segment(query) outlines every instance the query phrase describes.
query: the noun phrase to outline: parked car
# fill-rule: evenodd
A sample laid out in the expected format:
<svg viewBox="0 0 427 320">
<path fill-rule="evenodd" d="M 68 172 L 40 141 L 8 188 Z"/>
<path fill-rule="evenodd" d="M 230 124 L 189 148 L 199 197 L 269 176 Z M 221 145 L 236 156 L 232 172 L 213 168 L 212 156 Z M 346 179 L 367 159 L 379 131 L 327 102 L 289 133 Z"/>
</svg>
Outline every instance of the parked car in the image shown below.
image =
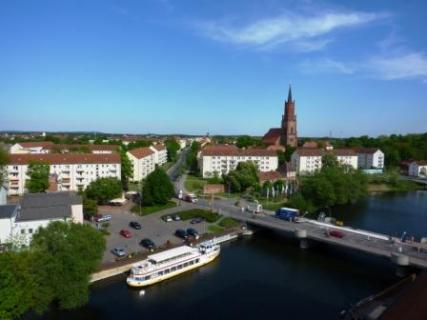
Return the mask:
<svg viewBox="0 0 427 320">
<path fill-rule="evenodd" d="M 137 230 L 140 230 L 142 228 L 141 224 L 135 221 L 131 221 L 129 224 L 129 226 Z"/>
<path fill-rule="evenodd" d="M 122 257 L 126 256 L 126 253 L 124 249 L 125 248 L 117 247 L 112 250 L 112 253 L 118 257 Z"/>
<path fill-rule="evenodd" d="M 121 235 L 126 238 L 130 238 L 132 237 L 132 233 L 128 230 L 127 229 L 123 229 L 120 231 L 120 235 Z"/>
<path fill-rule="evenodd" d="M 155 246 L 154 242 L 150 239 L 146 238 L 140 241 L 140 245 L 147 249 L 151 250 L 150 251 L 154 250 Z"/>
<path fill-rule="evenodd" d="M 95 217 L 95 222 L 98 223 L 106 222 L 111 221 L 112 217 L 111 215 L 97 215 L 99 216 Z"/>
<path fill-rule="evenodd" d="M 196 232 L 198 231 L 192 228 L 187 228 L 186 232 L 188 236 L 190 236 L 197 240 L 200 237 L 198 232 Z"/>
<path fill-rule="evenodd" d="M 177 229 L 175 233 L 175 237 L 176 236 L 185 240 L 186 238 L 187 240 L 188 236 L 187 232 L 183 229 Z"/>
<path fill-rule="evenodd" d="M 166 216 L 162 216 L 161 219 L 166 222 L 169 222 L 173 221 L 172 217 L 169 215 L 164 215 Z"/>
<path fill-rule="evenodd" d="M 344 233 L 340 231 L 336 230 L 331 230 L 330 232 L 329 230 L 329 235 L 333 237 L 339 238 L 343 238 L 344 237 Z"/>
<path fill-rule="evenodd" d="M 193 203 L 196 203 L 198 200 L 195 194 L 193 193 L 188 193 L 190 194 L 186 194 L 183 199 L 185 201 Z"/>
<path fill-rule="evenodd" d="M 180 221 L 181 219 L 181 218 L 178 214 L 174 214 L 173 216 L 172 214 L 172 219 L 175 221 Z"/>
<path fill-rule="evenodd" d="M 200 223 L 204 221 L 204 219 L 200 217 L 198 217 L 193 219 L 189 222 L 192 224 L 196 224 Z"/>
</svg>

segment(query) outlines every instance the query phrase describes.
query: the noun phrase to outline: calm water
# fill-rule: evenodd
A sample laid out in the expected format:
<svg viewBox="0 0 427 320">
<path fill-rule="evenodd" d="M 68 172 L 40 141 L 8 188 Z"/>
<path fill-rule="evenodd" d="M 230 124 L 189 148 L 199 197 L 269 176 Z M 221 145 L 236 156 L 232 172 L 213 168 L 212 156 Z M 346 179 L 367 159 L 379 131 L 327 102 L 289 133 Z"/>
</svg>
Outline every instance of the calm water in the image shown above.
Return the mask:
<svg viewBox="0 0 427 320">
<path fill-rule="evenodd" d="M 70 312 L 63 312 L 52 309 L 43 319 L 198 319 L 234 319 L 238 318 L 257 319 L 275 315 L 285 319 L 336 319 L 340 311 L 364 297 L 381 290 L 397 280 L 394 267 L 387 260 L 354 252 L 349 252 L 323 245 L 314 245 L 306 251 L 300 250 L 294 239 L 264 230 L 259 230 L 253 238 L 237 241 L 224 245 L 220 259 L 210 265 L 193 272 L 149 288 L 144 297 L 139 297 L 138 291 L 126 287 L 124 276 L 112 279 L 92 287 L 90 301 L 86 307 Z M 372 196 L 357 205 L 340 208 L 340 217 L 348 224 L 397 235 L 406 230 L 409 234 L 417 236 L 427 235 L 427 192 L 413 192 L 415 193 Z"/>
</svg>

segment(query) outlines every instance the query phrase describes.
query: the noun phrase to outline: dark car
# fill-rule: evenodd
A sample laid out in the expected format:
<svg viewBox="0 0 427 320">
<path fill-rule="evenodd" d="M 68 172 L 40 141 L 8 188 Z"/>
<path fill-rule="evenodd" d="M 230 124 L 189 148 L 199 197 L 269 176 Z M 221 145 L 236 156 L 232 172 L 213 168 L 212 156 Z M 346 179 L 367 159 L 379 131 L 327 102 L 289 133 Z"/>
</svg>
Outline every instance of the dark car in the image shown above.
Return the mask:
<svg viewBox="0 0 427 320">
<path fill-rule="evenodd" d="M 130 227 L 135 228 L 133 229 L 140 230 L 141 228 L 141 224 L 135 221 L 133 221 L 129 223 Z"/>
<path fill-rule="evenodd" d="M 145 238 L 140 241 L 140 245 L 147 249 L 152 250 L 155 248 L 155 244 L 154 243 L 151 239 Z"/>
<path fill-rule="evenodd" d="M 162 220 L 166 222 L 170 222 L 173 221 L 172 217 L 169 215 L 165 215 L 161 217 Z"/>
<path fill-rule="evenodd" d="M 196 239 L 196 240 L 200 238 L 198 237 L 200 237 L 198 232 L 196 232 L 198 231 L 192 228 L 188 228 L 186 231 L 188 236 L 190 236 Z"/>
<path fill-rule="evenodd" d="M 175 237 L 176 236 L 183 239 L 187 239 L 188 237 L 188 236 L 187 232 L 183 229 L 177 229 L 175 233 Z"/>
<path fill-rule="evenodd" d="M 181 217 L 179 215 L 175 214 L 173 216 L 172 214 L 172 219 L 175 221 L 180 221 L 181 219 Z"/>
<path fill-rule="evenodd" d="M 342 231 L 335 230 L 331 230 L 329 233 L 330 236 L 338 238 L 342 238 L 344 237 L 344 233 L 340 232 Z"/>
<path fill-rule="evenodd" d="M 189 222 L 192 224 L 196 224 L 200 223 L 204 221 L 204 219 L 200 217 L 198 217 L 193 219 Z"/>
</svg>

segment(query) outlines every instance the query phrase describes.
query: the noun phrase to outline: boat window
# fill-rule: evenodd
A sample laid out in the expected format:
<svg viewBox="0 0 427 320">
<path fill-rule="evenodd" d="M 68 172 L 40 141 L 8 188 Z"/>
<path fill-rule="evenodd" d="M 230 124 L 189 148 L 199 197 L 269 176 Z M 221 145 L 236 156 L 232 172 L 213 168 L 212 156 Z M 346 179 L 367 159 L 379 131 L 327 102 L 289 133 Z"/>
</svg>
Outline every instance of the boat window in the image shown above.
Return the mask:
<svg viewBox="0 0 427 320">
<path fill-rule="evenodd" d="M 176 267 L 172 267 L 171 269 L 172 273 L 174 271 L 176 271 Z"/>
<path fill-rule="evenodd" d="M 145 280 L 149 280 L 151 277 L 151 275 L 149 275 L 145 277 Z"/>
<path fill-rule="evenodd" d="M 199 261 L 199 259 L 196 259 L 195 263 L 198 263 Z"/>
<path fill-rule="evenodd" d="M 178 269 L 182 269 L 183 266 L 182 265 L 178 265 L 177 268 Z"/>
<path fill-rule="evenodd" d="M 165 269 L 164 272 L 166 274 L 167 274 L 171 271 L 169 269 Z"/>
<path fill-rule="evenodd" d="M 187 261 L 185 264 L 184 262 L 184 267 L 187 267 L 188 265 Z"/>
<path fill-rule="evenodd" d="M 161 271 L 159 272 L 158 273 L 159 276 L 163 275 L 163 271 Z"/>
<path fill-rule="evenodd" d="M 194 261 L 192 260 L 188 263 L 191 265 L 195 264 L 194 263 Z"/>
</svg>

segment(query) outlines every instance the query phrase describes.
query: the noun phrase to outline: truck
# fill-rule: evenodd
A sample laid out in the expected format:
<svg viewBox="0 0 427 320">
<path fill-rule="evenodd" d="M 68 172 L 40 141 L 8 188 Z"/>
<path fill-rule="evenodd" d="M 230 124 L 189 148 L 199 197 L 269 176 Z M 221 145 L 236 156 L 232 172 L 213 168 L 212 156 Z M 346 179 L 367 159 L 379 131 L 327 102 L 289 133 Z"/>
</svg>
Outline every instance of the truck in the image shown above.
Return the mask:
<svg viewBox="0 0 427 320">
<path fill-rule="evenodd" d="M 248 204 L 246 208 L 247 210 L 247 211 L 251 212 L 255 214 L 256 213 L 261 213 L 263 210 L 263 208 L 261 204 L 256 201 Z"/>
<path fill-rule="evenodd" d="M 295 221 L 296 219 L 299 215 L 299 210 L 297 209 L 285 207 L 284 207 L 277 209 L 275 213 L 275 217 L 279 219 L 290 221 Z"/>
</svg>

